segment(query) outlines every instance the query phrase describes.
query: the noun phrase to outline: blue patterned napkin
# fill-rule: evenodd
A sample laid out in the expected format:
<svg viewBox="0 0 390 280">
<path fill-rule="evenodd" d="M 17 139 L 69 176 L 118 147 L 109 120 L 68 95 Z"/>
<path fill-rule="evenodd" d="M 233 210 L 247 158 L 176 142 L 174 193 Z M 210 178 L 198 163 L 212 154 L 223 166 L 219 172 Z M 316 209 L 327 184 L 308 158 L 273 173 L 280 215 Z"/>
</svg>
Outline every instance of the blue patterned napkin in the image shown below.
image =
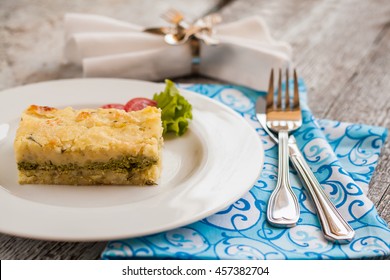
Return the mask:
<svg viewBox="0 0 390 280">
<path fill-rule="evenodd" d="M 387 135 L 385 128 L 326 120 L 316 120 L 306 105 L 306 90 L 301 80 L 300 87 L 303 111 L 303 125 L 295 134 L 297 142 L 309 165 L 335 205 L 356 231 L 356 235 L 352 243 L 341 245 L 332 243 L 323 238 L 319 222 L 312 204 L 295 171 L 290 171 L 292 187 L 298 198 L 301 210 L 301 215 L 297 226 L 289 229 L 274 228 L 266 222 L 266 209 L 268 199 L 276 184 L 277 172 L 277 148 L 258 123 L 254 114 L 254 105 L 257 98 L 266 93 L 254 91 L 244 87 L 220 85 L 192 85 L 188 89 L 219 101 L 239 112 L 256 130 L 263 141 L 265 150 L 265 163 L 260 177 L 257 182 L 247 194 L 232 205 L 213 215 L 195 223 L 169 231 L 143 237 L 109 242 L 102 255 L 102 259 L 123 259 L 144 258 L 171 259 L 355 259 L 390 255 L 390 230 L 384 220 L 380 218 L 373 204 L 366 196 L 369 182 L 378 160 L 381 148 Z"/>
</svg>

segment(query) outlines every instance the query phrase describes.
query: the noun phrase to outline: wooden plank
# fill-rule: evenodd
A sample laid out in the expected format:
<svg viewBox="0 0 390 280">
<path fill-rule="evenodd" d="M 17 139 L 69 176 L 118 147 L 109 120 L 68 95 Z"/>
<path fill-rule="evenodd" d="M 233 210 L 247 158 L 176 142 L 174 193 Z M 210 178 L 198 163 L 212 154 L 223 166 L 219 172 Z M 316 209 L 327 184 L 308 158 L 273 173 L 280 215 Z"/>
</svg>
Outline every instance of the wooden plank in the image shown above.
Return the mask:
<svg viewBox="0 0 390 280">
<path fill-rule="evenodd" d="M 381 180 L 385 182 L 390 182 L 390 175 L 389 177 L 390 171 L 390 138 L 389 138 L 382 149 L 380 158 L 376 169 L 373 177 L 373 181 L 379 181 Z"/>
<path fill-rule="evenodd" d="M 389 224 L 390 210 L 390 185 L 388 184 L 385 192 L 377 204 L 377 209 L 380 216 Z M 390 257 L 389 258 L 390 260 Z"/>
<path fill-rule="evenodd" d="M 369 196 L 376 206 L 378 213 L 385 221 L 388 220 L 390 213 L 389 209 L 390 209 L 389 205 L 390 203 L 390 184 L 389 182 L 379 181 L 380 180 L 373 182 L 371 186 L 370 187 L 368 195 L 370 195 Z"/>
<path fill-rule="evenodd" d="M 32 260 L 36 259 L 43 260 L 74 260 L 79 259 L 90 260 L 99 259 L 101 252 L 105 249 L 106 242 L 93 242 L 89 243 L 85 242 L 65 242 L 43 241 L 29 239 L 16 237 L 0 234 L 0 259 L 5 260 L 12 260 L 25 259 Z"/>
<path fill-rule="evenodd" d="M 134 1 L 120 0 L 112 1 L 104 0 L 94 1 L 93 6 L 89 0 L 75 1 L 68 1 L 64 0 L 54 1 L 38 0 L 34 1 L 22 0 L 17 1 L 9 0 L 1 0 L 0 6 L 0 90 L 19 85 L 55 79 L 81 77 L 81 70 L 75 66 L 61 64 L 64 41 L 63 16 L 66 12 L 89 13 L 107 16 L 145 26 L 167 25 L 161 17 L 162 13 L 173 7 L 184 12 L 188 18 L 194 19 L 212 10 L 222 2 L 218 0 L 208 0 L 186 1 L 173 0 L 156 2 L 151 0 L 143 1 Z"/>
<path fill-rule="evenodd" d="M 324 115 L 337 118 L 339 120 L 385 126 L 390 128 L 389 108 L 390 100 L 390 63 L 385 63 L 390 61 L 390 21 L 384 23 L 378 31 L 376 36 L 367 51 L 367 54 L 359 59 L 359 63 L 351 74 L 350 78 L 344 82 L 338 90 L 338 94 L 331 102 Z"/>
<path fill-rule="evenodd" d="M 368 198 L 373 201 L 377 209 L 379 215 L 390 225 L 390 180 L 389 176 L 390 172 L 390 143 L 389 139 L 388 141 L 382 150 L 382 153 L 379 162 L 369 186 Z"/>
<path fill-rule="evenodd" d="M 276 39 L 290 42 L 294 50 L 295 56 L 294 60 L 301 76 L 305 79 L 309 90 L 309 103 L 316 117 L 353 122 L 359 122 L 390 127 L 389 112 L 390 81 L 389 22 L 390 7 L 387 0 L 364 1 L 352 0 L 339 1 L 335 0 L 274 0 L 219 1 L 215 0 L 181 1 L 177 0 L 157 1 L 96 0 L 92 6 L 88 0 L 74 1 L 61 0 L 57 1 L 37 0 L 33 2 L 26 0 L 1 0 L 0 8 L 0 90 L 6 88 L 18 85 L 54 79 L 80 77 L 82 72 L 77 67 L 61 65 L 63 38 L 62 15 L 66 12 L 78 12 L 93 13 L 110 16 L 142 25 L 156 25 L 164 23 L 159 15 L 172 6 L 183 11 L 192 18 L 220 9 L 225 21 L 231 21 L 252 15 L 261 15 L 269 25 L 271 32 Z M 99 257 L 106 242 L 88 243 L 48 242 L 27 239 L 0 234 L 0 259 L 95 259 Z M 390 145 L 388 141 L 384 148 L 368 194 L 375 204 L 381 217 L 390 223 Z M 174 80 L 180 82 L 206 82 L 215 83 L 216 81 L 194 75 Z"/>
<path fill-rule="evenodd" d="M 352 77 L 362 58 L 366 56 L 381 30 L 388 21 L 390 7 L 385 0 L 369 1 L 356 1 L 352 0 L 344 1 L 331 0 L 327 1 L 310 1 L 306 0 L 286 1 L 265 1 L 249 0 L 247 1 L 236 1 L 222 9 L 222 14 L 225 20 L 229 21 L 238 19 L 244 16 L 253 15 L 261 15 L 269 25 L 272 33 L 276 39 L 287 41 L 292 45 L 294 53 L 294 60 L 300 74 L 305 80 L 310 93 L 309 98 L 309 103 L 315 115 L 321 118 L 326 117 L 326 112 L 332 105 L 333 98 L 339 95 L 341 87 Z M 319 106 L 317 100 L 321 100 L 321 106 Z"/>
</svg>

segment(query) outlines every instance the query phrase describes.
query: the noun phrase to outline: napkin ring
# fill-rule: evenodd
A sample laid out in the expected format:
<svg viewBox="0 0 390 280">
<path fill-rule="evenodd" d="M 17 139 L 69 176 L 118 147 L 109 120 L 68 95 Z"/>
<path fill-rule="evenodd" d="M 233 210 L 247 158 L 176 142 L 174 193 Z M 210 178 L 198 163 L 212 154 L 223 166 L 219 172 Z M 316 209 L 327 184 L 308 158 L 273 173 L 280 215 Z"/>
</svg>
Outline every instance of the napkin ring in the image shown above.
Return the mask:
<svg viewBox="0 0 390 280">
<path fill-rule="evenodd" d="M 219 44 L 219 40 L 214 37 L 214 26 L 222 21 L 221 15 L 215 13 L 207 15 L 198 19 L 192 23 L 186 21 L 182 13 L 174 9 L 170 9 L 162 15 L 162 18 L 174 26 L 168 27 L 159 27 L 147 28 L 142 31 L 164 36 L 164 41 L 170 45 L 181 45 L 187 43 L 191 46 L 194 64 L 199 64 L 200 44 L 199 40 L 203 42 L 207 45 L 215 45 Z"/>
<path fill-rule="evenodd" d="M 167 44 L 175 46 L 189 43 L 191 47 L 193 72 L 197 73 L 200 62 L 200 41 L 204 42 L 207 45 L 215 45 L 219 44 L 219 40 L 214 37 L 214 26 L 222 21 L 222 17 L 218 14 L 214 13 L 207 15 L 196 20 L 195 22 L 191 23 L 185 20 L 184 15 L 180 12 L 174 9 L 170 9 L 162 15 L 162 18 L 173 25 L 169 27 L 157 27 L 147 28 L 142 31 L 164 36 L 164 40 Z"/>
</svg>

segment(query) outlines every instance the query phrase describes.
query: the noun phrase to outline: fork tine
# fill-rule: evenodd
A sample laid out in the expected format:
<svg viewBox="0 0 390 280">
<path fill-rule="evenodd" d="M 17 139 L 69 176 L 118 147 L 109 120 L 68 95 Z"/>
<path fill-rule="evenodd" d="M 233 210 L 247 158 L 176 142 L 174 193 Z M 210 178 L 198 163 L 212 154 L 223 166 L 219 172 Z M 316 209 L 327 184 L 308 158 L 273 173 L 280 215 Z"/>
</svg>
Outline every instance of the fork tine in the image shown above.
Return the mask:
<svg viewBox="0 0 390 280">
<path fill-rule="evenodd" d="M 273 109 L 274 97 L 274 71 L 272 67 L 270 74 L 269 87 L 266 99 L 267 99 L 267 111 L 271 110 Z"/>
<path fill-rule="evenodd" d="M 177 10 L 172 8 L 170 9 L 161 15 L 161 17 L 165 20 L 174 24 L 176 24 L 180 22 L 183 18 L 183 15 Z"/>
<path fill-rule="evenodd" d="M 299 109 L 299 97 L 298 80 L 296 70 L 295 68 L 294 71 L 294 92 L 293 105 L 293 109 Z"/>
<path fill-rule="evenodd" d="M 161 14 L 161 18 L 165 20 L 166 21 L 170 21 L 171 17 L 171 11 L 170 9 Z"/>
<path fill-rule="evenodd" d="M 277 105 L 277 109 L 282 109 L 282 103 L 281 105 L 282 95 L 282 71 L 279 67 L 279 71 L 278 88 Z"/>
<path fill-rule="evenodd" d="M 290 108 L 290 102 L 289 85 L 289 68 L 287 68 L 286 71 L 286 80 L 285 84 L 286 88 L 285 93 L 285 110 L 289 110 Z"/>
</svg>

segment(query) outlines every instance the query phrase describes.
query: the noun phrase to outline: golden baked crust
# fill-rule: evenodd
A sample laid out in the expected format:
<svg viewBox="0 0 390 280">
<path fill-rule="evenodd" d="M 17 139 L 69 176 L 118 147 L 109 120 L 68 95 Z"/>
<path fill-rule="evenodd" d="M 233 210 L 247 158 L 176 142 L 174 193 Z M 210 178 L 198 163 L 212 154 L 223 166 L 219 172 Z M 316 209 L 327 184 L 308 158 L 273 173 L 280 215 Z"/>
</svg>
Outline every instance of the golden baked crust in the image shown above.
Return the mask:
<svg viewBox="0 0 390 280">
<path fill-rule="evenodd" d="M 153 107 L 147 107 L 143 110 L 130 112 L 114 109 L 90 109 L 76 110 L 71 108 L 59 109 L 43 106 L 31 105 L 22 115 L 14 143 L 15 155 L 19 170 L 19 183 L 51 184 L 155 184 L 160 174 L 161 165 L 162 131 L 160 109 Z"/>
</svg>

